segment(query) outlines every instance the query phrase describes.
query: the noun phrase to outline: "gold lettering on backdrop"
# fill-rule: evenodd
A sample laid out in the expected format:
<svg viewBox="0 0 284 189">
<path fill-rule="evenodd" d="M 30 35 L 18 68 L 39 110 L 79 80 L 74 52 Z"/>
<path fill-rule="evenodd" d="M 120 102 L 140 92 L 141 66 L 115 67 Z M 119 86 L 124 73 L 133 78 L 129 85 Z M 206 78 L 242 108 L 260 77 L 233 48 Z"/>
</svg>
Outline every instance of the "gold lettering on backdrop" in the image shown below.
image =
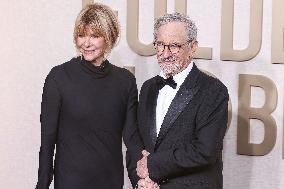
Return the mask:
<svg viewBox="0 0 284 189">
<path fill-rule="evenodd" d="M 155 51 L 152 43 L 148 44 L 145 44 L 141 43 L 138 37 L 139 23 L 139 0 L 127 0 L 127 28 L 126 32 L 127 40 L 129 47 L 135 52 L 140 55 L 145 56 L 151 56 L 155 54 L 156 53 Z M 163 15 L 167 13 L 167 0 L 155 0 L 154 3 L 154 17 L 153 19 Z M 199 47 L 195 56 L 195 58 L 210 59 L 212 59 L 212 48 L 203 47 Z M 176 0 L 175 3 L 175 11 L 187 14 L 187 0 Z"/>
<path fill-rule="evenodd" d="M 239 74 L 239 97 L 238 112 L 237 135 L 237 154 L 247 155 L 260 156 L 268 154 L 273 148 L 276 142 L 277 129 L 275 121 L 271 114 L 275 110 L 277 103 L 277 90 L 275 85 L 273 81 L 266 77 L 261 75 L 255 75 Z M 259 144 L 254 144 L 249 142 L 250 134 L 250 127 L 253 127 L 250 124 L 250 119 L 256 119 L 262 121 L 264 125 L 264 137 L 263 141 Z M 265 102 L 262 108 L 258 108 L 250 107 L 251 101 L 251 87 L 259 87 L 263 89 L 265 93 Z"/>
<path fill-rule="evenodd" d="M 139 14 L 139 0 L 127 0 L 127 27 L 126 31 L 127 41 L 130 48 L 135 52 L 140 55 L 145 56 L 150 56 L 155 54 L 155 50 L 152 43 L 148 44 L 144 44 L 139 41 L 138 34 L 139 26 L 138 28 Z M 154 16 L 157 17 L 161 15 L 165 12 L 166 12 L 167 6 L 167 1 L 165 0 L 155 0 L 154 3 Z M 159 3 L 159 6 L 155 6 Z"/>
<path fill-rule="evenodd" d="M 85 7 L 86 5 L 94 3 L 94 0 L 82 0 L 82 7 Z"/>
<path fill-rule="evenodd" d="M 122 66 L 129 71 L 134 75 L 135 75 L 135 66 L 131 66 L 130 64 L 129 66 L 127 65 Z"/>
<path fill-rule="evenodd" d="M 234 4 L 234 0 L 223 0 L 222 3 L 221 34 L 220 56 L 221 60 L 244 61 L 250 60 L 255 57 L 258 53 L 261 47 L 262 37 L 262 26 L 263 4 L 263 0 L 250 0 L 250 16 L 249 39 L 249 43 L 247 49 L 237 50 L 233 50 L 233 34 Z"/>
<path fill-rule="evenodd" d="M 284 1 L 282 0 L 273 0 L 272 3 L 272 26 L 271 45 L 271 62 L 274 63 L 279 63 L 284 64 L 284 26 L 283 22 L 284 18 L 284 13 L 283 9 L 284 5 Z"/>
<path fill-rule="evenodd" d="M 186 14 L 187 12 L 187 0 L 176 0 L 175 3 L 175 11 Z"/>
</svg>

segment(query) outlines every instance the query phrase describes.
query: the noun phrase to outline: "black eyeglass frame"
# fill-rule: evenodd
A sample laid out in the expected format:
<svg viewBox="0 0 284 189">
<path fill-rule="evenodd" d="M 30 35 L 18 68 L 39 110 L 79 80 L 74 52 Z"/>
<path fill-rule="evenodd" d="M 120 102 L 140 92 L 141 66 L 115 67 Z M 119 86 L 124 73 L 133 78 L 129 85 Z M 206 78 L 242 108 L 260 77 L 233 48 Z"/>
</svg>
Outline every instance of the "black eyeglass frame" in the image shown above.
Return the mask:
<svg viewBox="0 0 284 189">
<path fill-rule="evenodd" d="M 186 41 L 186 42 L 182 44 L 176 43 L 171 43 L 167 45 L 160 41 L 156 41 L 153 43 L 154 47 L 158 52 L 162 53 L 164 52 L 166 47 L 167 47 L 169 51 L 173 54 L 175 54 L 179 53 L 180 50 L 182 46 L 189 44 L 193 41 L 191 39 L 190 41 Z M 158 46 L 159 44 L 160 46 L 160 47 Z"/>
</svg>

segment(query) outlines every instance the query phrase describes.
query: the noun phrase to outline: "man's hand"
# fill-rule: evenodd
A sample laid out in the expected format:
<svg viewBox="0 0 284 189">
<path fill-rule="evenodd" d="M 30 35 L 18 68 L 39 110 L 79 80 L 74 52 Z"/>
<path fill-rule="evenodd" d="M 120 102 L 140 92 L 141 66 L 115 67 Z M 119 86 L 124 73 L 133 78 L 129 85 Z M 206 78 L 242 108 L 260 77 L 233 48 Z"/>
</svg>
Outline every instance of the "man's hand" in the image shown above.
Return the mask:
<svg viewBox="0 0 284 189">
<path fill-rule="evenodd" d="M 144 179 L 149 176 L 147 165 L 147 157 L 150 153 L 145 150 L 142 151 L 143 158 L 137 162 L 137 166 L 136 171 L 138 176 L 142 179 Z"/>
<path fill-rule="evenodd" d="M 138 182 L 138 189 L 160 189 L 159 185 L 153 181 L 148 177 L 144 178 L 146 179 L 140 179 Z"/>
</svg>

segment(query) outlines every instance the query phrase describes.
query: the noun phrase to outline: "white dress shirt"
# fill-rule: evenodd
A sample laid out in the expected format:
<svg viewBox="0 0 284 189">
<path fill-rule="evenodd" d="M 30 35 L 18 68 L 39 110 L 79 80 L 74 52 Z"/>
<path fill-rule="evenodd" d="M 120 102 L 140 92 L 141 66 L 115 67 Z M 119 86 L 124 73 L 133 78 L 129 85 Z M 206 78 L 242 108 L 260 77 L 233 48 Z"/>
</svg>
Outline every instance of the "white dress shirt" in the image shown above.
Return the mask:
<svg viewBox="0 0 284 189">
<path fill-rule="evenodd" d="M 193 62 L 191 62 L 187 67 L 186 69 L 185 69 L 181 72 L 173 76 L 174 81 L 178 84 L 177 85 L 176 89 L 174 89 L 168 85 L 165 85 L 159 92 L 157 100 L 156 113 L 156 125 L 157 137 L 158 135 L 165 116 L 171 103 L 180 87 L 191 70 L 193 66 Z M 161 71 L 159 75 L 164 78 L 166 79 L 166 78 L 165 74 Z"/>
</svg>

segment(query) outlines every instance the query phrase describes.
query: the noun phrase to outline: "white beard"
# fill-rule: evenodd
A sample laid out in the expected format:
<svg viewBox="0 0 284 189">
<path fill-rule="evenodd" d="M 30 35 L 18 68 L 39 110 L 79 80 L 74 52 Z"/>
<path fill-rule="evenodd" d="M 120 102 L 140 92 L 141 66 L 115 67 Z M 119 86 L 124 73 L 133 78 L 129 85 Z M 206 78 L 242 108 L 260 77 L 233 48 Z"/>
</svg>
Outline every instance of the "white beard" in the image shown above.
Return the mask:
<svg viewBox="0 0 284 189">
<path fill-rule="evenodd" d="M 180 62 L 176 59 L 178 58 L 172 57 L 170 57 L 166 59 L 165 58 L 159 58 L 158 62 L 160 67 L 164 74 L 168 77 L 168 76 L 172 76 L 180 72 L 182 69 L 184 65 Z M 172 62 L 171 63 L 167 63 L 167 62 L 168 61 Z M 166 61 L 164 60 L 168 60 Z"/>
</svg>

